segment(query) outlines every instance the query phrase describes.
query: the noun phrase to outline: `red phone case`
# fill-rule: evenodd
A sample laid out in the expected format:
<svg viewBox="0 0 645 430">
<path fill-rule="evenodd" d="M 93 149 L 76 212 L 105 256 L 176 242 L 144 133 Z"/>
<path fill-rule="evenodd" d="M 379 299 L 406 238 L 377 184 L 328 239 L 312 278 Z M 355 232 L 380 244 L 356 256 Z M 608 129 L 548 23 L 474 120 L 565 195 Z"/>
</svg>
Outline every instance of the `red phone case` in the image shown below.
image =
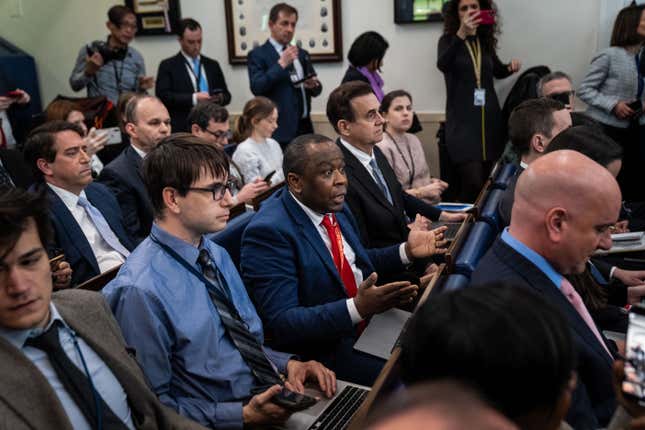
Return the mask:
<svg viewBox="0 0 645 430">
<path fill-rule="evenodd" d="M 480 10 L 480 18 L 481 20 L 480 25 L 491 25 L 495 23 L 495 11 L 486 9 L 484 10 Z"/>
<path fill-rule="evenodd" d="M 14 98 L 18 98 L 22 96 L 22 93 L 16 90 L 12 90 L 14 91 L 9 91 L 4 95 L 7 97 Z"/>
</svg>

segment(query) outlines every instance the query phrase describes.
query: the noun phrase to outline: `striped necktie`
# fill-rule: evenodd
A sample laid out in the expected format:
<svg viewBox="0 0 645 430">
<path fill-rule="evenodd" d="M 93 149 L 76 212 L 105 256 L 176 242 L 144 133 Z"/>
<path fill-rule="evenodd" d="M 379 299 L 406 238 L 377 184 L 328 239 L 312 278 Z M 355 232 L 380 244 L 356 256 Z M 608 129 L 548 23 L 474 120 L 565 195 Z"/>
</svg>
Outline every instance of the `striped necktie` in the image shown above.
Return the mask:
<svg viewBox="0 0 645 430">
<path fill-rule="evenodd" d="M 377 163 L 376 162 L 375 158 L 372 158 L 369 163 L 370 167 L 371 167 L 375 177 L 375 181 L 379 187 L 390 204 L 394 203 L 393 202 L 391 195 L 381 171 Z"/>
<path fill-rule="evenodd" d="M 110 247 L 122 255 L 127 258 L 130 253 L 121 243 L 99 210 L 95 207 L 85 198 L 79 196 L 78 205 L 84 208 L 86 212 L 101 236 Z"/>
</svg>

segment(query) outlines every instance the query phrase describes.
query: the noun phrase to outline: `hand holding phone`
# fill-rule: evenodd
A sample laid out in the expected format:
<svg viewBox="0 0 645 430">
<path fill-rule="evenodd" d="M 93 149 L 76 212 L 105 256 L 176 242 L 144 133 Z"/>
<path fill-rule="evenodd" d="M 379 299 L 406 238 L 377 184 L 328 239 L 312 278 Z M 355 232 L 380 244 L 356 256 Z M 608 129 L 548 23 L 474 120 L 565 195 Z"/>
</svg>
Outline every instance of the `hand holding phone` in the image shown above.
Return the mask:
<svg viewBox="0 0 645 430">
<path fill-rule="evenodd" d="M 13 98 L 21 98 L 23 94 L 23 92 L 18 90 L 11 90 L 13 91 L 8 91 L 5 95 L 6 97 Z"/>
<path fill-rule="evenodd" d="M 624 368 L 624 378 L 622 382 L 622 391 L 625 397 L 635 400 L 640 406 L 645 406 L 645 307 L 639 305 L 631 307 L 628 318 L 629 320 L 625 350 L 626 360 Z"/>
<path fill-rule="evenodd" d="M 316 404 L 318 400 L 313 397 L 291 391 L 283 387 L 281 392 L 271 398 L 272 402 L 290 411 L 295 412 L 307 409 Z"/>
<path fill-rule="evenodd" d="M 263 180 L 269 184 L 270 186 L 271 182 L 271 178 L 276 174 L 276 170 L 273 171 L 269 173 L 269 174 L 265 176 Z"/>
<path fill-rule="evenodd" d="M 480 25 L 491 25 L 495 24 L 496 20 L 495 11 L 490 9 L 482 9 L 479 14 L 480 20 Z"/>
<path fill-rule="evenodd" d="M 641 100 L 636 100 L 632 102 L 627 104 L 628 107 L 633 110 L 633 114 L 630 116 L 633 118 L 639 117 L 643 112 L 643 104 Z"/>
</svg>

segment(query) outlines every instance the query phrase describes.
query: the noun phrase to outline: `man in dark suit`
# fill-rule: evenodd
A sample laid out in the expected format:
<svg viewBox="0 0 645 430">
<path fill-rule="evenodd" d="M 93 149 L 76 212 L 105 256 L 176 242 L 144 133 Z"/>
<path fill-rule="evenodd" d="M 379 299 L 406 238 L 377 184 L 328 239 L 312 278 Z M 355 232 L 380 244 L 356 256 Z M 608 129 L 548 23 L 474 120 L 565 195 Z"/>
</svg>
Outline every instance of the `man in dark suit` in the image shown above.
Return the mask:
<svg viewBox="0 0 645 430">
<path fill-rule="evenodd" d="M 512 147 L 521 159 L 515 174 L 511 178 L 498 206 L 498 212 L 503 226 L 509 226 L 516 182 L 519 176 L 530 163 L 543 155 L 552 139 L 561 132 L 571 127 L 572 123 L 570 112 L 562 102 L 548 98 L 539 98 L 525 101 L 516 107 L 511 114 L 509 120 L 509 135 Z"/>
<path fill-rule="evenodd" d="M 280 3 L 272 7 L 269 14 L 269 27 L 272 35 L 264 44 L 252 50 L 248 56 L 248 70 L 251 90 L 254 95 L 267 97 L 275 103 L 278 109 L 279 125 L 272 137 L 284 147 L 296 136 L 313 132 L 313 126 L 310 119 L 311 97 L 316 97 L 321 93 L 322 87 L 314 69 L 307 51 L 291 44 L 298 17 L 298 11 L 288 4 Z"/>
<path fill-rule="evenodd" d="M 170 111 L 173 132 L 190 132 L 186 119 L 192 107 L 203 101 L 212 101 L 222 106 L 229 104 L 231 99 L 223 73 L 218 62 L 201 54 L 202 40 L 202 29 L 199 23 L 190 17 L 180 20 L 177 33 L 181 49 L 179 53 L 162 61 L 159 66 L 156 82 L 156 94 L 163 102 Z"/>
<path fill-rule="evenodd" d="M 419 214 L 434 220 L 451 221 L 459 221 L 465 219 L 466 214 L 443 212 L 403 191 L 393 170 L 380 150 L 375 145 L 382 140 L 384 120 L 379 113 L 379 103 L 370 86 L 364 82 L 352 81 L 341 85 L 330 94 L 327 105 L 327 117 L 340 137 L 337 143 L 345 158 L 346 170 L 349 182 L 347 196 L 347 202 L 356 219 L 363 244 L 368 248 L 389 246 L 406 241 L 409 233 L 408 223 Z"/>
<path fill-rule="evenodd" d="M 137 243 L 149 234 L 153 219 L 153 209 L 142 178 L 141 169 L 142 160 L 148 152 L 158 144 L 160 140 L 169 135 L 171 131 L 170 117 L 166 108 L 158 98 L 145 95 L 137 95 L 127 105 L 125 113 L 125 129 L 130 138 L 130 145 L 124 149 L 122 153 L 105 167 L 99 176 L 98 181 L 108 186 L 117 197 L 129 233 Z"/>
<path fill-rule="evenodd" d="M 52 294 L 51 272 L 44 245 L 51 237 L 45 198 L 16 189 L 5 189 L 0 195 L 0 265 L 3 274 L 0 278 L 0 370 L 0 413 L 3 429 L 45 428 L 70 429 L 76 428 L 197 429 L 203 428 L 162 405 L 149 387 L 131 352 L 126 346 L 120 331 L 106 303 L 98 293 L 78 290 L 64 291 Z"/>
<path fill-rule="evenodd" d="M 365 249 L 361 243 L 353 216 L 344 203 L 347 190 L 347 180 L 342 152 L 330 139 L 319 135 L 304 135 L 295 139 L 286 149 L 283 164 L 288 186 L 266 201 L 247 227 L 242 240 L 241 267 L 246 287 L 250 291 L 267 332 L 271 334 L 276 347 L 319 360 L 336 372 L 339 378 L 370 386 L 385 362 L 381 359 L 353 350 L 358 332 L 371 316 L 396 306 L 411 303 L 418 288 L 408 282 L 396 282 L 376 287 L 377 275 L 401 272 L 412 259 L 429 257 L 445 244 L 442 232 L 414 231 L 405 243 L 381 249 Z"/>
<path fill-rule="evenodd" d="M 25 189 L 29 188 L 33 184 L 34 180 L 31 169 L 24 161 L 23 155 L 20 151 L 13 149 L 0 149 L 0 186 L 13 186 Z"/>
<path fill-rule="evenodd" d="M 518 180 L 510 227 L 504 230 L 480 262 L 472 276 L 472 286 L 494 281 L 503 281 L 535 291 L 552 303 L 563 313 L 573 334 L 578 356 L 577 374 L 578 383 L 566 421 L 576 429 L 594 429 L 606 426 L 615 408 L 615 396 L 612 384 L 613 345 L 608 344 L 596 326 L 581 298 L 564 276 L 584 271 L 588 259 L 596 249 L 611 249 L 612 241 L 609 228 L 617 221 L 621 205 L 620 190 L 616 181 L 609 171 L 579 152 L 564 150 L 547 154 L 530 164 Z"/>
<path fill-rule="evenodd" d="M 38 179 L 37 188 L 47 193 L 50 204 L 50 217 L 54 227 L 55 237 L 52 246 L 62 252 L 73 270 L 71 284 L 80 284 L 87 280 L 123 263 L 135 245 L 126 231 L 118 202 L 106 186 L 92 182 L 90 158 L 85 151 L 85 144 L 79 126 L 62 121 L 53 121 L 40 126 L 31 133 L 25 144 L 25 155 L 33 167 Z"/>
</svg>

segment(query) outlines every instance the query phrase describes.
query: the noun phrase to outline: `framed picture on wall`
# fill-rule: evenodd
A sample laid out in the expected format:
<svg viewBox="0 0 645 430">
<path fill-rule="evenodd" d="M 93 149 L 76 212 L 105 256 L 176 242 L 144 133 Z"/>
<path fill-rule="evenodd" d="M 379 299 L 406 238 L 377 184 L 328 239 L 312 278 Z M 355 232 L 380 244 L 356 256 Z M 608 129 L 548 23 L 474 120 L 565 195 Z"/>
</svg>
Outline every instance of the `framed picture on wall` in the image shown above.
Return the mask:
<svg viewBox="0 0 645 430">
<path fill-rule="evenodd" d="M 180 19 L 181 19 L 180 0 L 126 0 L 125 3 L 135 14 L 138 28 L 137 35 L 174 35 Z"/>
<path fill-rule="evenodd" d="M 293 43 L 307 50 L 313 62 L 327 62 L 342 61 L 341 0 L 292 0 L 288 3 L 298 10 L 298 18 Z M 272 6 L 276 4 L 276 0 L 225 0 L 225 5 L 229 60 L 230 64 L 246 64 L 248 53 L 254 48 L 264 43 L 270 35 L 268 23 L 269 19 L 269 12 Z"/>
<path fill-rule="evenodd" d="M 450 0 L 394 0 L 394 22 L 400 24 L 426 22 L 438 22 L 443 20 L 441 12 L 444 4 Z"/>
</svg>

